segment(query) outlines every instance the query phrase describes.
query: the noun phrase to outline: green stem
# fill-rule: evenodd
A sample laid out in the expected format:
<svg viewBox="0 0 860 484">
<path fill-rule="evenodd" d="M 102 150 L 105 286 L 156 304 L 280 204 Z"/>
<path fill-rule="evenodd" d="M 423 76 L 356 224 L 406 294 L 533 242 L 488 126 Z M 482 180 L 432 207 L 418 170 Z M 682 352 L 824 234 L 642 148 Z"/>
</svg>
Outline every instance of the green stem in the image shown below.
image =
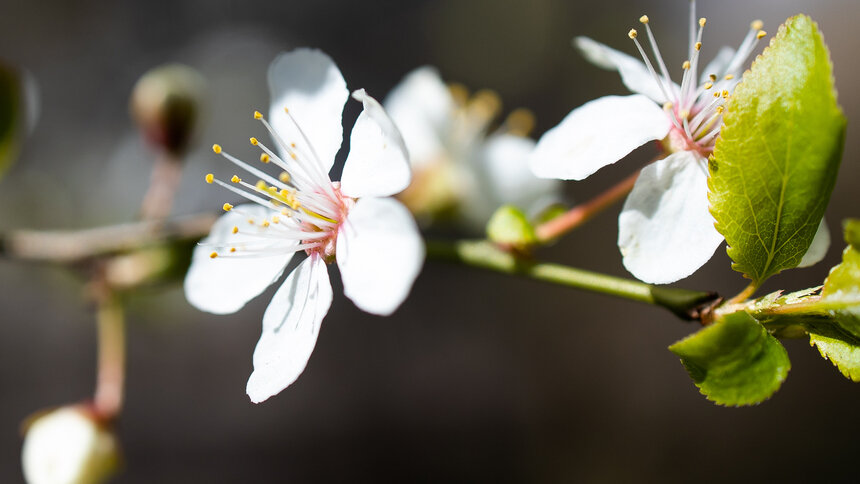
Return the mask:
<svg viewBox="0 0 860 484">
<path fill-rule="evenodd" d="M 450 242 L 427 241 L 428 257 L 472 266 L 503 273 L 521 276 L 552 283 L 664 307 L 683 319 L 690 320 L 700 318 L 699 309 L 708 303 L 717 300 L 716 294 L 668 287 L 656 286 L 633 280 L 616 277 L 557 264 L 537 262 L 523 259 L 501 249 L 487 241 L 480 240 Z"/>
<path fill-rule="evenodd" d="M 755 282 L 751 282 L 747 287 L 727 302 L 728 305 L 734 304 L 738 304 L 750 298 L 755 292 L 758 288 L 758 286 Z"/>
</svg>

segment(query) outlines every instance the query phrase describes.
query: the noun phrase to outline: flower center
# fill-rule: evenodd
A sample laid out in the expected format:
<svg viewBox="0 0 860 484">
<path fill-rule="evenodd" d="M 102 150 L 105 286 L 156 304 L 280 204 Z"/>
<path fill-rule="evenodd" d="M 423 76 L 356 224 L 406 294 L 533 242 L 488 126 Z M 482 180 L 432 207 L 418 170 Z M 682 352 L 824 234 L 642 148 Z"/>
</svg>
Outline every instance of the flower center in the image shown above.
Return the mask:
<svg viewBox="0 0 860 484">
<path fill-rule="evenodd" d="M 689 58 L 682 63 L 683 74 L 680 86 L 673 83 L 650 26 L 650 20 L 646 14 L 638 19 L 645 27 L 653 55 L 660 70 L 659 75 L 638 39 L 638 32 L 632 28 L 628 33 L 628 37 L 633 40 L 649 72 L 659 88 L 663 98 L 661 102 L 673 126 L 669 134 L 662 143 L 667 152 L 686 151 L 695 151 L 705 157 L 713 152 L 715 141 L 721 130 L 723 112 L 733 90 L 738 82 L 741 68 L 759 42 L 766 34 L 762 29 L 763 23 L 758 20 L 752 22 L 748 33 L 736 52 L 724 52 L 708 67 L 716 70 L 698 80 L 698 65 L 702 43 L 703 29 L 707 22 L 706 18 L 695 19 L 695 2 L 691 2 Z"/>
<path fill-rule="evenodd" d="M 258 110 L 253 117 L 262 122 L 279 146 L 281 155 L 277 154 L 255 138 L 250 138 L 251 145 L 261 149 L 260 162 L 266 165 L 274 165 L 281 170 L 279 175 L 274 176 L 227 153 L 216 143 L 212 150 L 256 178 L 256 184 L 248 183 L 238 175 L 233 175 L 229 183 L 215 178 L 213 174 L 206 174 L 206 182 L 217 184 L 250 201 L 268 209 L 263 220 L 257 220 L 242 208 L 236 209 L 229 202 L 223 205 L 224 211 L 232 211 L 246 217 L 250 230 L 233 226 L 232 234 L 242 234 L 241 243 L 216 245 L 211 257 L 265 256 L 304 251 L 309 255 L 320 255 L 328 262 L 333 261 L 338 230 L 355 201 L 341 194 L 339 184 L 330 180 L 325 166 L 319 158 L 309 140 L 289 112 L 284 110 L 301 136 L 302 143 L 284 141 Z"/>
</svg>

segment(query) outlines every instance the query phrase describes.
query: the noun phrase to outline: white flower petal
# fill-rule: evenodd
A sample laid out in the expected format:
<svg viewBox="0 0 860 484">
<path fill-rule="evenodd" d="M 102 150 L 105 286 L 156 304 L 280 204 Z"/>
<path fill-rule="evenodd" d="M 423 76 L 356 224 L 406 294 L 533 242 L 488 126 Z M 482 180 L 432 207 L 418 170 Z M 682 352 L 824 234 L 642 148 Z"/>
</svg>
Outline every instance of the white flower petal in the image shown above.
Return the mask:
<svg viewBox="0 0 860 484">
<path fill-rule="evenodd" d="M 402 135 L 410 156 L 413 168 L 431 162 L 444 152 L 442 138 L 449 129 L 455 104 L 450 92 L 434 68 L 427 66 L 411 71 L 388 95 L 383 102 L 384 107 Z"/>
<path fill-rule="evenodd" d="M 394 124 L 377 101 L 361 89 L 353 92 L 353 97 L 363 103 L 364 109 L 358 118 L 353 128 L 350 139 L 350 151 L 344 166 L 341 182 L 341 193 L 351 197 L 364 197 L 387 196 L 400 192 L 408 186 L 411 179 L 411 172 L 408 153 L 402 137 Z"/>
<path fill-rule="evenodd" d="M 378 315 L 389 315 L 405 300 L 423 264 L 424 246 L 415 222 L 407 209 L 399 202 L 390 198 L 362 198 L 351 210 L 338 235 L 336 253 L 345 293 L 361 310 Z"/>
<path fill-rule="evenodd" d="M 621 76 L 623 84 L 632 92 L 645 95 L 661 105 L 667 101 L 666 96 L 661 89 L 657 81 L 642 61 L 586 37 L 575 37 L 574 44 L 588 60 L 599 67 L 610 70 L 617 70 Z M 680 88 L 672 83 L 672 89 L 676 91 Z M 668 94 L 672 94 L 672 90 Z"/>
<path fill-rule="evenodd" d="M 824 218 L 822 219 L 812 241 L 810 246 L 804 255 L 797 267 L 809 267 L 821 261 L 825 256 L 829 248 L 831 240 L 829 229 Z"/>
<path fill-rule="evenodd" d="M 333 296 L 326 265 L 321 257 L 311 256 L 295 268 L 275 294 L 264 315 L 262 333 L 254 352 L 253 359 L 254 370 L 247 384 L 246 391 L 253 403 L 259 403 L 278 393 L 294 382 L 305 368 L 316 343 L 321 323 L 331 304 Z"/>
<path fill-rule="evenodd" d="M 700 79 L 700 83 L 704 83 L 708 81 L 710 75 L 714 75 L 720 78 L 727 74 L 725 71 L 734 57 L 735 55 L 735 50 L 728 46 L 722 46 L 715 57 L 706 65 L 701 74 Z"/>
<path fill-rule="evenodd" d="M 502 204 L 512 204 L 523 209 L 526 213 L 535 214 L 550 204 L 560 200 L 561 181 L 555 179 L 537 178 L 530 170 L 528 160 L 537 143 L 529 138 L 507 134 L 495 134 L 489 136 L 478 152 L 475 181 L 479 186 L 467 191 L 462 206 L 462 211 L 465 218 L 479 229 L 483 229 L 493 212 Z"/>
<path fill-rule="evenodd" d="M 263 244 L 275 250 L 282 249 L 285 253 L 294 242 L 263 239 L 242 233 L 260 229 L 258 225 L 249 225 L 247 216 L 254 217 L 258 223 L 275 212 L 258 205 L 249 204 L 239 206 L 221 216 L 213 226 L 209 234 L 194 250 L 191 265 L 184 281 L 185 294 L 188 301 L 198 309 L 217 314 L 225 314 L 237 311 L 279 278 L 293 253 L 255 257 L 229 258 L 229 247 L 236 247 L 240 252 L 243 247 L 258 247 Z M 236 234 L 232 233 L 233 227 L 239 227 L 242 232 Z M 221 255 L 213 259 L 209 256 L 216 251 Z"/>
<path fill-rule="evenodd" d="M 638 279 L 651 283 L 670 283 L 688 276 L 708 261 L 723 239 L 714 227 L 714 221 L 708 209 L 707 190 L 707 174 L 704 160 L 694 153 L 685 151 L 676 153 L 643 168 L 639 177 L 620 214 L 618 242 L 623 258 L 624 266 Z"/>
<path fill-rule="evenodd" d="M 638 94 L 624 97 L 607 96 L 589 102 L 571 112 L 555 127 L 546 132 L 539 141 L 530 159 L 530 167 L 537 177 L 581 180 L 605 166 L 618 161 L 636 148 L 649 141 L 663 139 L 671 129 L 671 121 L 659 106 L 646 97 Z"/>
<path fill-rule="evenodd" d="M 279 55 L 269 66 L 268 79 L 271 97 L 269 121 L 285 143 L 295 143 L 309 157 L 316 153 L 325 172 L 330 170 L 343 139 L 342 116 L 343 108 L 349 94 L 343 76 L 329 56 L 319 50 L 300 48 Z M 309 140 L 312 146 L 308 147 L 301 133 L 285 112 L 286 107 Z M 285 156 L 283 149 L 279 147 L 279 151 Z"/>
</svg>

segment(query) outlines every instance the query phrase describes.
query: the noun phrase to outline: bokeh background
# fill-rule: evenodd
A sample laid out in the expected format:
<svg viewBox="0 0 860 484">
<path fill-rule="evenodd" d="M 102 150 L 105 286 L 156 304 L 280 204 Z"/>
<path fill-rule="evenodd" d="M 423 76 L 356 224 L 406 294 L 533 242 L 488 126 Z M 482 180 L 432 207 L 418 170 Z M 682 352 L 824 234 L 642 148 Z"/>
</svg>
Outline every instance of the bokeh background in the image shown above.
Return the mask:
<svg viewBox="0 0 860 484">
<path fill-rule="evenodd" d="M 269 291 L 236 315 L 217 317 L 196 311 L 185 302 L 180 286 L 137 294 L 129 303 L 128 401 L 119 428 L 126 466 L 116 483 L 409 481 L 534 482 L 703 481 L 855 481 L 860 387 L 846 380 L 804 340 L 786 343 L 794 366 L 781 390 L 769 401 L 751 408 L 719 408 L 702 398 L 667 345 L 697 329 L 658 308 L 429 261 L 408 300 L 391 318 L 376 318 L 358 311 L 342 294 L 339 278 L 333 275 L 336 297 L 306 372 L 289 390 L 259 406 L 249 403 L 244 388 Z M 153 155 L 129 121 L 127 102 L 133 83 L 147 69 L 172 60 L 198 68 L 208 79 L 206 114 L 198 146 L 189 157 L 174 214 L 216 209 L 226 194 L 202 183 L 203 173 L 230 171 L 207 147 L 216 141 L 240 155 L 252 155 L 247 137 L 264 135 L 249 113 L 267 108 L 266 66 L 277 52 L 299 46 L 321 47 L 337 61 L 351 89 L 362 87 L 381 99 L 411 68 L 435 65 L 447 80 L 499 91 L 507 109 L 526 106 L 538 115 L 537 135 L 556 124 L 572 108 L 603 94 L 626 92 L 615 74 L 588 65 L 569 44 L 574 35 L 587 35 L 633 54 L 626 32 L 647 12 L 672 72 L 678 72 L 687 48 L 687 1 L 470 0 L 359 2 L 340 0 L 253 2 L 197 0 L 134 2 L 1 0 L 0 59 L 27 67 L 41 87 L 41 118 L 18 163 L 0 183 L 0 228 L 73 228 L 133 220 L 147 185 Z M 21 482 L 19 422 L 35 409 L 85 399 L 92 391 L 96 351 L 92 309 L 84 300 L 82 282 L 62 269 L 0 260 L 0 482 Z M 834 243 L 823 264 L 775 277 L 765 289 L 800 289 L 822 280 L 841 252 L 840 219 L 860 215 L 856 186 L 860 107 L 857 22 L 860 6 L 855 0 L 700 0 L 699 14 L 708 17 L 703 52 L 707 59 L 723 44 L 738 45 L 752 19 L 761 18 L 771 35 L 786 17 L 804 11 L 818 21 L 831 49 L 840 101 L 850 122 L 842 169 L 828 212 Z M 617 206 L 542 254 L 544 258 L 625 276 L 616 245 Z M 709 265 L 681 285 L 733 294 L 744 286 L 721 247 Z M 650 146 L 583 182 L 566 185 L 571 200 L 586 200 L 651 157 Z M 347 127 L 358 114 L 358 104 L 351 102 L 345 116 Z"/>
</svg>

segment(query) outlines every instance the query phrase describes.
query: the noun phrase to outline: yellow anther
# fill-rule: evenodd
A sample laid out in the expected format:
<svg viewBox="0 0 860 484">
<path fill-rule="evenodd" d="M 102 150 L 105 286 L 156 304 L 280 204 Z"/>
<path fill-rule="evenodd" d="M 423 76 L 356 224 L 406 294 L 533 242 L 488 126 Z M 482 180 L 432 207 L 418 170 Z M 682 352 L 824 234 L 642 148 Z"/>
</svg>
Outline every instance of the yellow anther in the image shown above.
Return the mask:
<svg viewBox="0 0 860 484">
<path fill-rule="evenodd" d="M 277 224 L 281 221 L 280 220 L 278 216 L 272 216 L 272 223 Z"/>
<path fill-rule="evenodd" d="M 206 183 L 211 184 L 214 182 L 214 175 L 211 173 L 205 175 L 205 179 Z"/>
<path fill-rule="evenodd" d="M 265 228 L 269 227 L 270 226 L 270 222 L 268 220 L 264 220 L 262 224 L 261 225 Z"/>
<path fill-rule="evenodd" d="M 708 90 L 712 88 L 713 87 L 713 83 L 711 82 L 706 82 L 703 86 L 705 90 Z"/>
<path fill-rule="evenodd" d="M 286 107 L 284 107 L 284 112 L 288 114 L 289 114 L 289 109 Z"/>
<path fill-rule="evenodd" d="M 759 30 L 756 36 L 757 39 L 761 39 L 767 35 L 767 34 L 765 31 L 761 30 Z"/>
<path fill-rule="evenodd" d="M 628 36 L 630 39 L 634 39 L 637 37 L 638 33 L 636 30 L 637 29 L 632 29 L 628 32 Z"/>
<path fill-rule="evenodd" d="M 723 90 L 721 94 L 724 99 L 727 99 L 729 96 L 729 91 L 727 90 Z"/>
<path fill-rule="evenodd" d="M 218 257 L 218 253 L 213 251 L 213 252 L 210 253 L 210 258 L 214 259 L 214 258 Z"/>
<path fill-rule="evenodd" d="M 233 183 L 237 183 L 241 182 L 241 180 L 237 175 L 233 175 L 231 179 L 232 184 Z"/>
<path fill-rule="evenodd" d="M 752 30 L 760 31 L 763 27 L 763 21 L 759 20 L 754 20 L 750 25 Z"/>
<path fill-rule="evenodd" d="M 254 219 L 249 219 L 247 220 L 248 224 L 252 225 L 256 224 L 255 223 Z"/>
<path fill-rule="evenodd" d="M 691 65 L 689 60 L 685 60 L 682 65 L 682 68 L 685 70 L 691 69 L 690 68 Z"/>
<path fill-rule="evenodd" d="M 263 115 L 258 111 L 254 111 L 254 115 L 253 113 L 254 119 L 259 120 L 263 118 Z"/>
<path fill-rule="evenodd" d="M 726 80 L 730 80 L 734 78 L 734 75 L 730 74 L 728 74 L 723 78 Z"/>
<path fill-rule="evenodd" d="M 269 163 L 270 161 L 270 157 L 268 154 L 264 153 L 262 153 L 260 157 L 260 161 L 264 163 Z"/>
<path fill-rule="evenodd" d="M 220 154 L 222 150 L 221 146 L 218 144 L 213 144 L 212 149 L 215 154 Z"/>
<path fill-rule="evenodd" d="M 716 109 L 717 114 L 722 114 L 724 110 L 724 106 L 718 106 Z"/>
<path fill-rule="evenodd" d="M 235 234 L 237 234 L 239 230 L 238 226 L 234 226 L 232 229 L 232 233 Z"/>
<path fill-rule="evenodd" d="M 290 153 L 291 158 L 294 160 L 298 159 L 297 158 L 297 154 L 295 153 Z"/>
<path fill-rule="evenodd" d="M 291 148 L 296 148 L 296 144 L 295 142 L 291 142 L 290 144 Z"/>
<path fill-rule="evenodd" d="M 698 23 L 700 27 L 704 27 L 707 21 L 708 20 L 704 17 L 703 17 L 699 19 Z"/>
<path fill-rule="evenodd" d="M 469 98 L 469 91 L 464 85 L 456 83 L 452 83 L 447 86 L 456 106 L 464 106 Z"/>
<path fill-rule="evenodd" d="M 673 103 L 669 102 L 667 102 L 663 104 L 663 109 L 666 111 L 671 111 L 673 108 Z"/>
<path fill-rule="evenodd" d="M 282 172 L 279 176 L 279 180 L 283 183 L 287 183 L 290 181 L 290 177 L 289 173 L 285 172 Z"/>
<path fill-rule="evenodd" d="M 533 113 L 527 109 L 523 108 L 518 108 L 510 113 L 507 118 L 505 123 L 510 134 L 526 136 L 531 132 L 535 124 L 535 117 Z"/>
<path fill-rule="evenodd" d="M 258 180 L 255 186 L 258 190 L 264 191 L 267 190 L 267 186 L 265 182 L 262 180 Z"/>
<path fill-rule="evenodd" d="M 719 91 L 715 91 L 717 92 L 714 92 L 713 96 L 716 97 L 720 97 L 721 93 Z"/>
<path fill-rule="evenodd" d="M 250 143 L 255 146 L 258 145 L 258 141 L 255 137 L 251 137 L 250 139 Z"/>
<path fill-rule="evenodd" d="M 685 119 L 689 117 L 690 113 L 690 111 L 688 110 L 683 110 L 678 113 L 678 114 L 681 119 Z"/>
<path fill-rule="evenodd" d="M 223 210 L 227 212 L 229 212 L 233 207 L 234 206 L 228 203 L 224 203 L 222 207 Z"/>
<path fill-rule="evenodd" d="M 237 249 L 235 247 L 231 247 L 230 250 L 231 253 L 235 253 Z"/>
<path fill-rule="evenodd" d="M 715 74 L 711 74 L 710 73 L 709 78 L 711 81 L 711 82 L 715 82 L 717 80 L 717 76 Z"/>
<path fill-rule="evenodd" d="M 702 42 L 697 42 L 694 47 L 696 51 L 700 51 L 702 46 Z"/>
<path fill-rule="evenodd" d="M 649 19 L 647 15 L 642 15 L 639 19 L 639 21 L 643 24 L 648 24 L 649 20 Z"/>
</svg>

